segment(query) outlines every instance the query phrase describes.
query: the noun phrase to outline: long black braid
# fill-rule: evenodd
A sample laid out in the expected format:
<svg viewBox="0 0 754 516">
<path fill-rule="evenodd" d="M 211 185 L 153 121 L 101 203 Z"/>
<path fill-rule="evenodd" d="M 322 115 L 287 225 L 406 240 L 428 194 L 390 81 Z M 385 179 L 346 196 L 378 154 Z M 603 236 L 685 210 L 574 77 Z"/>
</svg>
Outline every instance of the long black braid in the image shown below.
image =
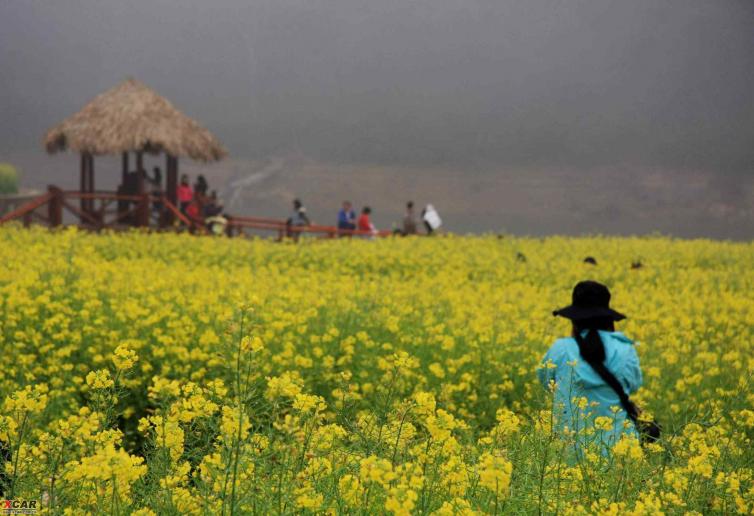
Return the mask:
<svg viewBox="0 0 754 516">
<path fill-rule="evenodd" d="M 609 318 L 593 318 L 573 322 L 573 335 L 579 347 L 580 355 L 619 396 L 622 406 L 631 420 L 636 422 L 638 415 L 638 409 L 625 393 L 623 387 L 605 365 L 606 355 L 604 344 L 597 330 L 614 331 L 614 321 Z M 586 330 L 586 336 L 581 335 Z"/>
</svg>

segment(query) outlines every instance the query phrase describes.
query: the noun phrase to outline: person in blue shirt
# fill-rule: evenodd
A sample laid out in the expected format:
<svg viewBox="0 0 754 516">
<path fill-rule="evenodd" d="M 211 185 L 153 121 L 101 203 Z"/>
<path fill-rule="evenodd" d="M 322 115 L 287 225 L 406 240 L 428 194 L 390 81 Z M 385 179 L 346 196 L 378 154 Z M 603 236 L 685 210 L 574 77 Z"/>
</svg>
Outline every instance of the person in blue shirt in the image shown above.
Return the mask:
<svg viewBox="0 0 754 516">
<path fill-rule="evenodd" d="M 625 319 L 624 315 L 610 308 L 609 303 L 611 295 L 607 287 L 595 281 L 582 281 L 575 286 L 572 296 L 572 304 L 564 308 L 554 311 L 553 315 L 565 317 L 572 322 L 572 337 L 558 339 L 546 353 L 538 370 L 538 377 L 543 386 L 552 393 L 556 429 L 563 435 L 572 436 L 578 449 L 590 444 L 596 444 L 604 454 L 624 435 L 639 438 L 636 430 L 615 388 L 624 389 L 625 397 L 637 391 L 642 384 L 642 374 L 637 353 L 633 341 L 615 329 L 615 322 Z M 607 374 L 598 372 L 603 368 L 609 370 Z M 610 372 L 615 380 L 608 380 Z"/>
<path fill-rule="evenodd" d="M 356 217 L 355 212 L 350 201 L 344 201 L 342 207 L 338 213 L 338 220 L 337 226 L 339 230 L 352 230 L 356 229 Z"/>
</svg>

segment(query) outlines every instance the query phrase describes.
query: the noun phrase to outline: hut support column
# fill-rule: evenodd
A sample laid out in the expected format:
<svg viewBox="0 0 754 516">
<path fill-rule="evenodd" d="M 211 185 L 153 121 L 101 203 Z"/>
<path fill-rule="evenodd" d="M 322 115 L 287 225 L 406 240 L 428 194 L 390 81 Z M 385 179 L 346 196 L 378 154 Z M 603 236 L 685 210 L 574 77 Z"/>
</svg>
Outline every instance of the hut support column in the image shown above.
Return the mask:
<svg viewBox="0 0 754 516">
<path fill-rule="evenodd" d="M 129 152 L 122 152 L 122 174 L 121 185 L 126 185 L 127 175 L 129 171 Z"/>
<path fill-rule="evenodd" d="M 144 227 L 149 225 L 149 209 L 150 205 L 148 196 L 145 187 L 145 172 L 143 166 L 143 156 L 141 152 L 136 152 L 137 170 L 137 189 L 140 200 L 138 201 L 137 218 L 137 226 Z"/>
<path fill-rule="evenodd" d="M 178 206 L 177 193 L 178 180 L 177 175 L 177 158 L 176 158 L 166 153 L 166 181 L 165 196 L 168 201 L 175 206 Z M 164 222 L 166 226 L 173 223 L 175 219 L 174 215 L 170 210 L 166 210 Z"/>
<path fill-rule="evenodd" d="M 56 186 L 48 185 L 48 192 L 53 195 L 48 205 L 48 219 L 51 227 L 56 227 L 62 225 L 62 191 Z"/>
<path fill-rule="evenodd" d="M 84 153 L 80 153 L 80 183 L 79 192 L 84 193 L 86 189 L 86 169 L 87 163 L 86 158 Z M 81 198 L 80 201 L 80 207 L 82 211 L 86 211 L 86 204 L 85 199 Z M 83 223 L 83 217 L 79 220 Z"/>
<path fill-rule="evenodd" d="M 89 182 L 89 170 L 90 162 L 88 153 L 81 153 L 80 158 L 80 193 L 84 194 L 88 192 Z M 80 210 L 85 213 L 89 211 L 89 204 L 87 199 L 81 196 L 80 201 Z M 80 223 L 84 224 L 86 220 L 82 217 L 80 217 Z"/>
<path fill-rule="evenodd" d="M 142 194 L 144 189 L 144 183 L 143 154 L 140 152 L 136 152 L 136 166 L 138 177 L 138 190 L 139 194 Z"/>
<path fill-rule="evenodd" d="M 88 183 L 87 188 L 88 193 L 93 194 L 95 190 L 94 169 L 94 159 L 92 154 L 87 154 Z M 87 208 L 89 213 L 92 214 L 94 213 L 94 199 L 87 199 Z"/>
</svg>

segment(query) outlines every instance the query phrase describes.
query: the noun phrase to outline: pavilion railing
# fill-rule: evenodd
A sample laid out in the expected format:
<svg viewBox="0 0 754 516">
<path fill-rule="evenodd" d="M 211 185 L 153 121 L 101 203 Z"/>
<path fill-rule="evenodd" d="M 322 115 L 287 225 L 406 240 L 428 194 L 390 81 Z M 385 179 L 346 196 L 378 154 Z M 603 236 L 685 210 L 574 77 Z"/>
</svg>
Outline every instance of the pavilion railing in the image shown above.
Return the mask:
<svg viewBox="0 0 754 516">
<path fill-rule="evenodd" d="M 34 222 L 53 227 L 65 224 L 64 214 L 73 215 L 82 227 L 97 230 L 109 228 L 113 229 L 131 226 L 144 227 L 167 227 L 174 223 L 182 224 L 184 228 L 194 229 L 195 224 L 163 196 L 146 195 L 124 195 L 111 192 L 92 192 L 66 191 L 51 185 L 48 192 L 22 205 L 0 218 L 0 224 L 14 220 L 21 221 L 26 227 Z"/>
<path fill-rule="evenodd" d="M 191 219 L 163 195 L 124 195 L 111 192 L 91 192 L 67 191 L 50 185 L 47 192 L 19 207 L 0 218 L 0 225 L 12 221 L 20 221 L 26 226 L 37 223 L 51 227 L 65 225 L 64 215 L 74 216 L 81 227 L 92 230 L 113 229 L 123 229 L 129 227 L 147 227 L 168 230 L 188 230 L 199 235 L 208 232 L 204 219 Z M 294 226 L 281 219 L 225 215 L 225 233 L 229 236 L 247 235 L 249 231 L 273 233 L 281 240 L 286 237 L 296 239 L 304 233 L 325 238 L 346 237 L 383 237 L 391 235 L 390 231 L 375 232 L 359 230 L 348 230 L 322 225 Z"/>
</svg>

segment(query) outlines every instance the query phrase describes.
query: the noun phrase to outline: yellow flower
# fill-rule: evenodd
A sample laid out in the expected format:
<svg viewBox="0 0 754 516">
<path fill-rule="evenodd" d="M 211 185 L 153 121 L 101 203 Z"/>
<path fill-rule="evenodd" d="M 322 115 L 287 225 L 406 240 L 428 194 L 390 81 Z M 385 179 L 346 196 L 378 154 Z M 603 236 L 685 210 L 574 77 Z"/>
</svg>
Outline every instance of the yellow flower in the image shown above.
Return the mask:
<svg viewBox="0 0 754 516">
<path fill-rule="evenodd" d="M 595 418 L 594 423 L 595 428 L 604 431 L 612 431 L 614 424 L 613 418 L 604 416 L 599 416 Z"/>
<path fill-rule="evenodd" d="M 248 416 L 244 408 L 223 406 L 221 410 L 222 414 L 220 439 L 225 443 L 229 445 L 236 440 L 244 441 L 248 436 L 249 430 L 251 426 Z"/>
<path fill-rule="evenodd" d="M 359 464 L 361 483 L 375 482 L 385 486 L 397 477 L 393 471 L 390 461 L 372 455 L 361 460 Z"/>
<path fill-rule="evenodd" d="M 91 371 L 86 378 L 86 382 L 89 387 L 93 389 L 106 389 L 114 386 L 114 382 L 112 379 L 108 370 L 99 370 L 95 371 Z"/>
<path fill-rule="evenodd" d="M 32 386 L 28 385 L 21 390 L 15 392 L 5 398 L 4 405 L 4 410 L 8 412 L 18 412 L 37 413 L 43 411 L 47 405 L 48 401 L 48 394 L 49 390 L 46 384 L 40 384 Z"/>
<path fill-rule="evenodd" d="M 452 455 L 439 467 L 442 473 L 441 480 L 444 487 L 451 496 L 461 496 L 465 494 L 470 485 L 470 481 L 469 468 L 458 455 Z"/>
<path fill-rule="evenodd" d="M 315 510 L 320 508 L 324 502 L 324 497 L 322 494 L 318 493 L 310 486 L 305 486 L 295 490 L 296 504 L 298 508 Z"/>
<path fill-rule="evenodd" d="M 416 403 L 415 411 L 419 416 L 426 417 L 434 414 L 436 405 L 435 399 L 433 394 L 425 392 L 418 392 L 414 394 L 414 399 Z"/>
<path fill-rule="evenodd" d="M 738 420 L 744 425 L 751 428 L 754 427 L 754 410 L 745 409 L 738 412 Z"/>
<path fill-rule="evenodd" d="M 445 501 L 439 509 L 432 513 L 433 516 L 475 516 L 483 513 L 473 510 L 473 509 L 468 501 L 460 498 L 455 498 L 451 502 Z"/>
<path fill-rule="evenodd" d="M 445 376 L 445 372 L 441 364 L 437 362 L 436 362 L 429 365 L 429 369 L 432 374 L 436 377 L 442 380 Z"/>
<path fill-rule="evenodd" d="M 166 418 L 158 415 L 140 419 L 138 427 L 139 431 L 146 434 L 154 430 L 154 443 L 156 447 L 168 450 L 173 461 L 179 460 L 184 451 L 184 432 L 177 420 L 170 418 Z"/>
<path fill-rule="evenodd" d="M 588 404 L 588 398 L 584 397 L 576 397 L 571 400 L 572 404 L 579 409 L 583 411 L 587 408 Z"/>
<path fill-rule="evenodd" d="M 281 397 L 294 397 L 301 393 L 301 388 L 298 384 L 293 374 L 289 373 L 284 373 L 283 375 L 276 377 L 269 377 L 267 380 L 267 388 L 266 395 L 270 400 Z"/>
<path fill-rule="evenodd" d="M 624 434 L 613 447 L 612 450 L 613 454 L 620 457 L 626 457 L 635 460 L 641 460 L 643 457 L 641 446 L 637 438 Z"/>
<path fill-rule="evenodd" d="M 157 516 L 157 515 L 154 511 L 149 508 L 144 507 L 146 508 L 140 508 L 130 514 L 133 516 Z"/>
<path fill-rule="evenodd" d="M 385 503 L 385 509 L 397 516 L 408 516 L 412 514 L 418 495 L 414 490 L 403 487 L 397 487 L 389 489 L 388 497 Z"/>
<path fill-rule="evenodd" d="M 519 431 L 521 423 L 520 418 L 512 411 L 506 408 L 499 408 L 496 413 L 496 418 L 497 424 L 491 433 L 496 439 L 503 439 Z"/>
<path fill-rule="evenodd" d="M 147 391 L 150 398 L 155 399 L 174 397 L 180 396 L 181 392 L 180 382 L 176 380 L 170 380 L 156 375 L 152 380 L 152 384 Z"/>
<path fill-rule="evenodd" d="M 347 474 L 342 476 L 338 482 L 339 494 L 349 508 L 357 508 L 364 493 L 359 479 L 352 475 Z"/>
<path fill-rule="evenodd" d="M 313 411 L 318 412 L 324 410 L 326 406 L 324 400 L 320 396 L 310 395 L 302 393 L 299 393 L 294 396 L 293 408 L 301 412 L 306 412 Z"/>
<path fill-rule="evenodd" d="M 132 350 L 123 345 L 119 345 L 113 353 L 113 357 L 112 360 L 117 370 L 127 370 L 132 368 L 138 360 L 138 355 Z"/>
<path fill-rule="evenodd" d="M 90 480 L 99 482 L 106 494 L 117 494 L 118 497 L 125 498 L 129 496 L 133 483 L 146 474 L 147 469 L 143 462 L 143 458 L 130 455 L 122 449 L 116 449 L 112 443 L 108 443 L 93 455 L 82 458 L 81 461 L 75 461 L 67 466 L 68 472 L 64 475 L 66 480 L 73 482 L 84 480 Z"/>
<path fill-rule="evenodd" d="M 480 485 L 490 490 L 497 496 L 503 497 L 506 496 L 510 483 L 512 471 L 512 464 L 503 457 L 486 452 L 480 458 L 478 466 L 479 480 Z"/>
<path fill-rule="evenodd" d="M 242 338 L 241 345 L 241 350 L 244 352 L 258 353 L 264 349 L 264 345 L 262 340 L 259 336 L 255 335 L 256 336 L 246 336 Z"/>
</svg>

